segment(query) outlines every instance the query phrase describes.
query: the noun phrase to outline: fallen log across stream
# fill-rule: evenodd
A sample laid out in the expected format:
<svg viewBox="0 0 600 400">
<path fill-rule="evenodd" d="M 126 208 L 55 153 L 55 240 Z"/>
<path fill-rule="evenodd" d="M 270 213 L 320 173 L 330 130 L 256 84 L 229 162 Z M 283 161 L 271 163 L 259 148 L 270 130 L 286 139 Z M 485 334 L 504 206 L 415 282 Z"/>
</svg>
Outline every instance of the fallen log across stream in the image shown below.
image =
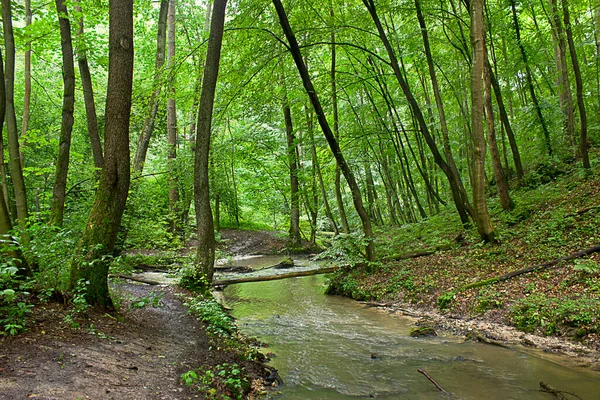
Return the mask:
<svg viewBox="0 0 600 400">
<path fill-rule="evenodd" d="M 259 276 L 255 276 L 215 280 L 212 282 L 213 286 L 224 286 L 239 283 L 256 282 L 276 280 L 285 279 L 295 277 L 309 276 L 314 275 L 330 273 L 342 268 L 337 266 L 335 267 L 331 267 L 297 271 L 282 274 Z"/>
</svg>

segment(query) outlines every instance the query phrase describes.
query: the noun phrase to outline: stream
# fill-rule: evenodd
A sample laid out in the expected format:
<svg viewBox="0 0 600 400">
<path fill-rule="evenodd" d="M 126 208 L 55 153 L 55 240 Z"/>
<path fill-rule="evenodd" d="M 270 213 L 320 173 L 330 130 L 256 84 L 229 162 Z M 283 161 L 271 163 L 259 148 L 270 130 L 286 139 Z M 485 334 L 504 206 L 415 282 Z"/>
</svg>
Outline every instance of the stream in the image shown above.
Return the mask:
<svg viewBox="0 0 600 400">
<path fill-rule="evenodd" d="M 585 400 L 600 400 L 600 373 L 581 369 L 572 369 L 532 354 L 479 343 L 467 342 L 447 334 L 439 337 L 414 339 L 408 335 L 414 324 L 414 319 L 376 309 L 346 298 L 325 295 L 326 278 L 321 275 L 273 281 L 237 284 L 226 287 L 223 293 L 224 304 L 233 309 L 232 313 L 244 335 L 256 337 L 270 346 L 263 351 L 275 354 L 269 364 L 277 369 L 284 383 L 272 397 L 279 399 L 353 399 L 369 398 L 390 399 L 448 399 L 416 369 L 423 369 L 445 389 L 459 399 L 553 399 L 552 395 L 538 391 L 540 381 L 546 382 L 558 389 L 575 393 Z M 276 264 L 282 257 L 260 257 L 238 262 L 258 268 Z M 297 264 L 306 266 L 310 261 L 296 260 Z"/>
</svg>

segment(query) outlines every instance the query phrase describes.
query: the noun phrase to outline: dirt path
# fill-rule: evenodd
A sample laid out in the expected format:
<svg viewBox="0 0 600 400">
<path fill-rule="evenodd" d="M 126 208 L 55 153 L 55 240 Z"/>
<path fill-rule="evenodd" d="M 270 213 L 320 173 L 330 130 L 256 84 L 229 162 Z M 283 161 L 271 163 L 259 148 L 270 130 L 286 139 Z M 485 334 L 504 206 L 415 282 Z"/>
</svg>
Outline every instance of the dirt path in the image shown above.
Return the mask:
<svg viewBox="0 0 600 400">
<path fill-rule="evenodd" d="M 186 313 L 186 309 L 176 295 L 178 289 L 166 286 L 160 287 L 125 283 L 118 286 L 122 298 L 149 299 L 155 298 L 156 308 L 149 304 L 142 308 L 124 311 L 121 321 L 105 314 L 91 313 L 80 329 L 72 329 L 64 320 L 65 308 L 56 304 L 49 304 L 44 307 L 37 307 L 27 332 L 14 338 L 4 337 L 0 340 L 0 399 L 15 399 L 28 398 L 51 399 L 184 399 L 201 397 L 198 392 L 193 392 L 179 381 L 179 376 L 186 371 L 203 366 L 214 366 L 225 362 L 242 364 L 254 378 L 264 372 L 258 364 L 240 361 L 238 356 L 231 352 L 214 350 L 217 346 L 211 347 L 202 324 Z M 122 309 L 127 310 L 130 300 L 122 303 Z"/>
</svg>

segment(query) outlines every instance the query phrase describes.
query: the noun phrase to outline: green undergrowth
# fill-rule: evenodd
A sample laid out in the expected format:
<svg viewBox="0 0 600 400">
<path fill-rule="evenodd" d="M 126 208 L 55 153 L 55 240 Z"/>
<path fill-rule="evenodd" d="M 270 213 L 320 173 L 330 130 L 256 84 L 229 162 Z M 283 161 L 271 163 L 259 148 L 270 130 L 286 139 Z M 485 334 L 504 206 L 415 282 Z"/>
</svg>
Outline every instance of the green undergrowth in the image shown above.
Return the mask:
<svg viewBox="0 0 600 400">
<path fill-rule="evenodd" d="M 481 316 L 514 326 L 523 331 L 570 337 L 600 348 L 600 332 L 598 319 L 600 304 L 600 254 L 560 263 L 552 268 L 515 277 L 500 283 L 496 278 L 513 271 L 545 263 L 600 244 L 600 173 L 587 171 L 568 165 L 546 167 L 552 174 L 542 177 L 545 167 L 540 166 L 522 188 L 510 190 L 516 207 L 509 211 L 502 210 L 495 198 L 489 198 L 489 207 L 499 242 L 492 245 L 481 243 L 474 228 L 464 229 L 450 205 L 435 216 L 418 223 L 377 230 L 376 236 L 377 254 L 380 259 L 394 260 L 366 266 L 357 262 L 354 267 L 331 275 L 328 292 L 366 301 L 403 302 L 465 317 Z"/>
<path fill-rule="evenodd" d="M 240 334 L 234 320 L 220 303 L 209 293 L 194 293 L 185 297 L 184 304 L 188 309 L 188 313 L 204 323 L 205 329 L 209 336 L 212 348 L 229 352 L 235 354 L 233 361 L 225 362 L 215 365 L 203 365 L 185 372 L 180 377 L 182 382 L 202 394 L 207 399 L 244 399 L 251 390 L 251 379 L 247 369 L 252 363 L 265 361 L 265 357 L 249 339 Z"/>
</svg>

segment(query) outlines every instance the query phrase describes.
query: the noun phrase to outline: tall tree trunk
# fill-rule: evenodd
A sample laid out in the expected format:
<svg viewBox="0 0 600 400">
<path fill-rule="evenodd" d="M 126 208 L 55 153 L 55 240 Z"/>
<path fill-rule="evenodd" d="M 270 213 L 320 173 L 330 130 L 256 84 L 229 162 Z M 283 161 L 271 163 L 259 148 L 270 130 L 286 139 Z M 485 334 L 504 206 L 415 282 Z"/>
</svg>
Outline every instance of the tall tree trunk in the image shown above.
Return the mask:
<svg viewBox="0 0 600 400">
<path fill-rule="evenodd" d="M 445 114 L 445 112 L 439 88 L 432 55 L 431 53 L 426 23 L 422 13 L 420 0 L 415 0 L 417 16 L 421 30 L 428 67 L 430 77 L 440 121 L 440 127 L 442 135 L 442 142 L 447 164 L 452 171 L 454 176 L 459 177 L 461 176 L 458 170 L 451 150 L 449 136 Z M 456 179 L 456 184 L 462 197 L 467 198 L 467 194 L 461 179 Z"/>
<path fill-rule="evenodd" d="M 168 182 L 169 188 L 169 211 L 170 227 L 171 233 L 175 234 L 179 228 L 178 223 L 180 219 L 178 183 L 176 163 L 177 153 L 177 135 L 176 94 L 176 78 L 173 72 L 175 52 L 176 50 L 176 8 L 177 0 L 170 0 L 168 10 L 168 64 L 170 72 L 169 87 L 169 97 L 167 101 L 167 122 L 168 148 L 167 161 L 169 173 L 169 178 Z"/>
<path fill-rule="evenodd" d="M 74 7 L 76 11 L 80 14 L 78 24 L 76 48 L 77 52 L 78 66 L 80 73 L 84 98 L 88 134 L 89 138 L 95 167 L 98 172 L 98 178 L 103 165 L 103 152 L 99 132 L 92 80 L 87 57 L 87 50 L 85 47 L 83 39 L 84 33 L 84 20 L 81 8 L 78 4 L 80 0 L 76 0 Z"/>
<path fill-rule="evenodd" d="M 550 22 L 552 29 L 552 36 L 554 44 L 554 55 L 556 67 L 557 79 L 557 84 L 560 104 L 563 115 L 563 129 L 565 137 L 567 143 L 571 144 L 574 142 L 575 130 L 574 108 L 569 81 L 566 57 L 566 46 L 563 28 L 558 9 L 556 0 L 549 0 L 550 6 Z"/>
<path fill-rule="evenodd" d="M 485 58 L 485 31 L 483 13 L 483 0 L 471 0 L 471 39 L 473 58 L 471 73 L 472 137 L 474 145 L 472 175 L 473 204 L 476 212 L 476 222 L 478 231 L 482 239 L 486 242 L 493 242 L 495 238 L 494 231 L 487 208 L 485 193 L 485 160 L 486 148 L 483 121 L 484 105 L 484 94 L 483 85 Z"/>
<path fill-rule="evenodd" d="M 485 118 L 487 126 L 487 134 L 492 166 L 498 192 L 500 203 L 504 210 L 511 210 L 514 206 L 509 194 L 508 182 L 502 166 L 496 138 L 496 132 L 494 120 L 494 114 L 492 101 L 491 68 L 489 68 L 489 63 L 487 59 L 487 53 L 484 41 L 484 55 L 485 59 L 484 72 L 483 76 L 484 80 L 484 104 Z"/>
<path fill-rule="evenodd" d="M 133 171 L 138 174 L 142 173 L 151 137 L 154 129 L 155 121 L 158 112 L 160 100 L 160 94 L 162 87 L 161 82 L 165 60 L 166 36 L 167 17 L 169 5 L 169 0 L 161 0 L 158 23 L 157 40 L 157 47 L 155 61 L 155 70 L 153 84 L 153 89 L 149 103 L 149 112 L 144 121 L 142 131 L 140 134 L 134 158 Z"/>
<path fill-rule="evenodd" d="M 500 86 L 493 72 L 488 60 L 487 59 L 485 68 L 489 72 L 491 84 L 493 88 L 502 124 L 506 132 L 514 161 L 518 184 L 520 186 L 522 182 L 524 174 L 519 150 L 516 142 L 515 135 L 506 110 L 502 96 Z"/>
<path fill-rule="evenodd" d="M 319 123 L 331 150 L 351 190 L 354 205 L 362 223 L 363 232 L 368 243 L 366 247 L 366 259 L 373 262 L 375 258 L 374 238 L 371 223 L 368 214 L 363 205 L 361 194 L 355 178 L 342 153 L 338 143 L 329 125 L 317 94 L 305 65 L 295 36 L 290 26 L 287 16 L 280 0 L 272 0 L 279 18 L 280 24 L 289 44 L 289 49 L 291 53 L 302 80 L 305 89 L 310 99 Z"/>
<path fill-rule="evenodd" d="M 319 186 L 321 190 L 321 197 L 322 197 L 326 215 L 330 222 L 336 236 L 339 234 L 339 229 L 337 224 L 333 216 L 330 205 L 328 200 L 320 165 L 317 153 L 316 148 L 314 137 L 313 122 L 313 115 L 312 111 L 306 111 L 307 117 L 307 130 L 309 134 L 311 143 L 312 165 L 318 180 Z"/>
<path fill-rule="evenodd" d="M 6 103 L 6 125 L 8 136 L 9 164 L 14 191 L 18 222 L 21 228 L 25 228 L 28 217 L 27 195 L 20 158 L 19 137 L 14 102 L 15 53 L 15 46 L 12 22 L 11 0 L 2 0 L 2 11 L 3 29 L 6 55 L 4 76 Z M 28 242 L 28 238 L 25 234 L 22 239 Z"/>
<path fill-rule="evenodd" d="M 333 126 L 333 133 L 336 140 L 339 141 L 339 117 L 337 97 L 336 66 L 336 41 L 334 21 L 334 12 L 333 8 L 330 8 L 330 16 L 332 21 L 331 40 L 331 67 L 330 72 L 332 96 Z M 341 189 L 341 173 L 339 164 L 336 163 L 335 170 L 335 189 L 336 201 L 341 222 L 344 233 L 348 234 L 350 229 L 346 214 Z"/>
<path fill-rule="evenodd" d="M 583 95 L 583 85 L 581 73 L 576 50 L 573 38 L 569 9 L 567 1 L 562 0 L 564 22 L 568 45 L 572 63 L 576 83 L 577 99 L 580 121 L 579 155 L 582 159 L 583 168 L 589 169 L 590 165 L 587 140 L 587 117 Z"/>
<path fill-rule="evenodd" d="M 4 74 L 4 62 L 1 49 L 0 51 L 0 177 L 1 181 L 0 185 L 2 189 L 2 196 L 1 200 L 3 201 L 7 210 L 10 210 L 10 206 L 8 194 L 8 188 L 6 176 L 4 153 L 4 147 L 3 130 L 6 113 L 6 98 Z M 10 223 L 12 230 L 12 222 L 11 225 Z"/>
<path fill-rule="evenodd" d="M 401 72 L 398 60 L 383 28 L 375 7 L 374 0 L 363 0 L 363 3 L 369 12 L 376 26 L 380 39 L 386 49 L 395 76 L 418 122 L 419 128 L 434 158 L 435 163 L 441 168 L 448 180 L 451 190 L 454 202 L 460 217 L 463 224 L 468 224 L 469 220 L 469 215 L 474 216 L 472 207 L 469 202 L 466 193 L 461 193 L 459 184 L 460 176 L 455 175 L 452 170 L 440 154 L 434 139 L 430 133 L 421 109 L 413 95 Z"/>
<path fill-rule="evenodd" d="M 59 141 L 59 149 L 56 166 L 56 171 L 51 208 L 50 224 L 57 226 L 62 226 L 64 215 L 65 197 L 69 163 L 70 157 L 70 150 L 72 131 L 74 122 L 75 86 L 75 69 L 73 57 L 73 47 L 72 43 L 70 22 L 68 16 L 68 12 L 64 0 L 56 0 L 56 7 L 58 15 L 61 38 L 62 66 L 63 84 L 63 98 L 61 131 Z"/>
<path fill-rule="evenodd" d="M 86 286 L 85 295 L 87 303 L 111 310 L 112 304 L 108 289 L 107 280 L 109 265 L 103 256 L 113 252 L 128 194 L 130 179 L 129 128 L 131 106 L 134 52 L 133 33 L 133 0 L 111 0 L 109 10 L 109 63 L 108 84 L 105 113 L 105 149 L 104 166 L 100 179 L 95 201 L 92 207 L 79 247 L 80 256 L 73 261 L 71 272 L 71 285 L 75 287 L 83 282 L 90 282 Z"/>
<path fill-rule="evenodd" d="M 291 202 L 290 211 L 290 223 L 288 241 L 289 245 L 294 248 L 298 248 L 300 245 L 300 201 L 298 173 L 299 172 L 296 142 L 296 137 L 294 133 L 290 107 L 287 99 L 287 95 L 284 95 L 283 102 L 283 109 L 287 147 L 288 164 L 290 179 Z"/>
<path fill-rule="evenodd" d="M 194 171 L 194 201 L 196 213 L 198 244 L 195 264 L 196 278 L 205 279 L 210 286 L 214 272 L 215 249 L 214 226 L 210 203 L 209 182 L 209 156 L 212 118 L 215 94 L 218 75 L 222 40 L 224 27 L 225 12 L 227 0 L 215 0 L 213 6 L 209 39 L 198 115 Z"/>
<path fill-rule="evenodd" d="M 525 68 L 525 71 L 527 86 L 529 92 L 540 123 L 543 131 L 544 141 L 548 154 L 552 156 L 552 149 L 549 132 L 544 118 L 541 109 L 540 105 L 535 92 L 532 75 L 527 56 L 521 37 L 520 27 L 516 9 L 515 0 L 510 0 L 510 3 L 512 12 L 512 16 L 517 42 Z"/>
<path fill-rule="evenodd" d="M 21 148 L 20 157 L 21 167 L 24 168 L 24 149 L 26 142 L 29 125 L 30 116 L 31 94 L 32 85 L 31 76 L 31 57 L 32 53 L 30 40 L 28 40 L 25 46 L 24 63 L 24 89 L 23 112 L 21 131 L 21 137 L 20 139 L 23 144 Z M 32 22 L 31 0 L 25 0 L 25 27 L 28 28 Z"/>
</svg>

